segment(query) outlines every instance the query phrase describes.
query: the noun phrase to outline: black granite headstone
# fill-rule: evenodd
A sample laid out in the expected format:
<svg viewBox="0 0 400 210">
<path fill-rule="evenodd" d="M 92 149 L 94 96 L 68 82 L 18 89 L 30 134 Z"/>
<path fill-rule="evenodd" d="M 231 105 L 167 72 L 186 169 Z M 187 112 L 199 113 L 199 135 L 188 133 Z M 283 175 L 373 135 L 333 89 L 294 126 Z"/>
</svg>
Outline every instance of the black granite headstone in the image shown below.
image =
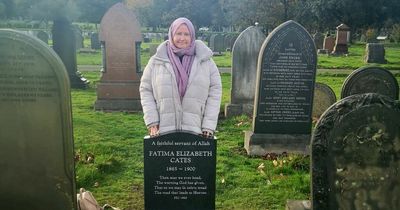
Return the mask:
<svg viewBox="0 0 400 210">
<path fill-rule="evenodd" d="M 399 99 L 399 85 L 396 79 L 391 72 L 383 68 L 379 67 L 361 67 L 350 74 L 346 79 L 342 87 L 341 98 L 356 94 L 369 93 L 377 93 L 388 96 L 395 100 Z"/>
<path fill-rule="evenodd" d="M 335 210 L 340 209 L 400 209 L 400 163 L 400 103 L 380 94 L 369 93 L 365 94 L 353 95 L 339 101 L 329 108 L 321 117 L 316 126 L 311 143 L 311 151 L 312 203 L 313 209 Z"/>
<path fill-rule="evenodd" d="M 311 128 L 311 117 L 317 58 L 316 49 L 312 38 L 308 32 L 300 25 L 293 21 L 287 21 L 272 31 L 265 41 L 261 49 L 258 62 L 256 93 L 255 98 L 255 106 L 253 120 L 253 131 L 246 132 L 245 143 L 245 147 L 249 155 L 264 155 L 269 152 L 282 152 L 286 151 L 299 152 L 305 152 L 306 147 L 309 143 Z"/>
<path fill-rule="evenodd" d="M 145 209 L 149 210 L 190 209 L 215 209 L 215 187 L 216 165 L 216 140 L 203 138 L 197 134 L 183 133 L 172 133 L 152 138 L 144 138 L 144 176 L 145 198 Z"/>
</svg>

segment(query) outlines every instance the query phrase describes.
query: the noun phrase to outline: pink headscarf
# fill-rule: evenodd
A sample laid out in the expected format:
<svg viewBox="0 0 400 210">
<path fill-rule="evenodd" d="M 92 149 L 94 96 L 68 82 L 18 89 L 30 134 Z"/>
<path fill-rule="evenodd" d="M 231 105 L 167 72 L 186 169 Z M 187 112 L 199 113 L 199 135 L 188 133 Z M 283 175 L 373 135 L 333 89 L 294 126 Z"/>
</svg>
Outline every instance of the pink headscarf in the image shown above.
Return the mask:
<svg viewBox="0 0 400 210">
<path fill-rule="evenodd" d="M 188 82 L 190 72 L 193 62 L 195 55 L 195 32 L 194 27 L 190 20 L 182 17 L 175 20 L 171 25 L 168 33 L 169 39 L 167 43 L 167 51 L 169 59 L 173 67 L 175 74 L 177 82 L 179 93 L 182 99 L 185 93 Z M 176 31 L 181 24 L 186 24 L 189 30 L 191 38 L 191 42 L 188 48 L 180 49 L 175 46 L 173 42 L 173 36 L 175 35 Z M 183 56 L 182 62 L 180 61 L 179 56 Z"/>
</svg>

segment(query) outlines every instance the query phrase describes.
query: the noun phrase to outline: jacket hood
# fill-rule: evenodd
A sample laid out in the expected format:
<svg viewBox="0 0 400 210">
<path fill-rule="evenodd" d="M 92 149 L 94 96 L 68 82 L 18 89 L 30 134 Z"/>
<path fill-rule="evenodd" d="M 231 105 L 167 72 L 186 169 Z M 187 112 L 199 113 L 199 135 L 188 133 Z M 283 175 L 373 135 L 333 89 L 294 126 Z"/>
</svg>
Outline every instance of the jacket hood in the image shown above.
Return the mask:
<svg viewBox="0 0 400 210">
<path fill-rule="evenodd" d="M 200 40 L 195 40 L 195 58 L 199 59 L 201 61 L 209 60 L 212 57 L 213 53 L 211 49 L 207 47 L 205 43 Z M 165 41 L 159 45 L 156 52 L 153 56 L 154 59 L 164 62 L 170 62 L 168 56 L 167 51 L 167 47 L 166 45 L 167 41 Z"/>
</svg>

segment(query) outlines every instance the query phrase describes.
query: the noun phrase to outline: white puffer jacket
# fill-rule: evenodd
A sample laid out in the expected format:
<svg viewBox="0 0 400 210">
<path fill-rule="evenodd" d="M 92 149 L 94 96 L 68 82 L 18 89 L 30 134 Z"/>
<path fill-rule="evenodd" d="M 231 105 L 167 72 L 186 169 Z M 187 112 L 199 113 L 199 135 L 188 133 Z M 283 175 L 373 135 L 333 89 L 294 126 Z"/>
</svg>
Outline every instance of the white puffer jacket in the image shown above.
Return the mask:
<svg viewBox="0 0 400 210">
<path fill-rule="evenodd" d="M 172 131 L 189 131 L 201 134 L 203 130 L 215 131 L 217 123 L 221 100 L 222 90 L 221 80 L 219 72 L 212 58 L 212 52 L 201 40 L 196 40 L 195 43 L 195 56 L 189 78 L 186 92 L 181 102 L 178 90 L 175 74 L 167 54 L 166 42 L 160 44 L 155 55 L 151 57 L 144 71 L 141 79 L 140 90 L 141 102 L 144 114 L 144 119 L 146 126 L 159 124 L 159 130 L 160 134 Z"/>
</svg>

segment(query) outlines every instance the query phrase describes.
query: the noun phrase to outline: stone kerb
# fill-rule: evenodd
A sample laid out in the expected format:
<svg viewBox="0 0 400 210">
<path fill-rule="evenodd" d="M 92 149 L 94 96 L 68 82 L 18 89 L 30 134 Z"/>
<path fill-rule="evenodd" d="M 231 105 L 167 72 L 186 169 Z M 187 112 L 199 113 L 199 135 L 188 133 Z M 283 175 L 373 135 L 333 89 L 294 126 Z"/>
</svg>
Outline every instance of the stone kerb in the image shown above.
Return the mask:
<svg viewBox="0 0 400 210">
<path fill-rule="evenodd" d="M 236 40 L 233 46 L 232 59 L 232 72 L 231 103 L 225 106 L 225 117 L 237 116 L 243 114 L 252 115 L 253 111 L 257 70 L 257 62 L 261 47 L 266 37 L 258 27 L 254 26 L 250 26 L 241 33 Z"/>
<path fill-rule="evenodd" d="M 76 199 L 72 126 L 70 86 L 67 72 L 64 65 L 58 56 L 45 43 L 34 37 L 10 30 L 0 30 L 0 156 L 0 165 L 2 169 L 0 176 L 0 200 L 2 209 L 55 209 L 66 210 L 77 209 Z"/>
</svg>

